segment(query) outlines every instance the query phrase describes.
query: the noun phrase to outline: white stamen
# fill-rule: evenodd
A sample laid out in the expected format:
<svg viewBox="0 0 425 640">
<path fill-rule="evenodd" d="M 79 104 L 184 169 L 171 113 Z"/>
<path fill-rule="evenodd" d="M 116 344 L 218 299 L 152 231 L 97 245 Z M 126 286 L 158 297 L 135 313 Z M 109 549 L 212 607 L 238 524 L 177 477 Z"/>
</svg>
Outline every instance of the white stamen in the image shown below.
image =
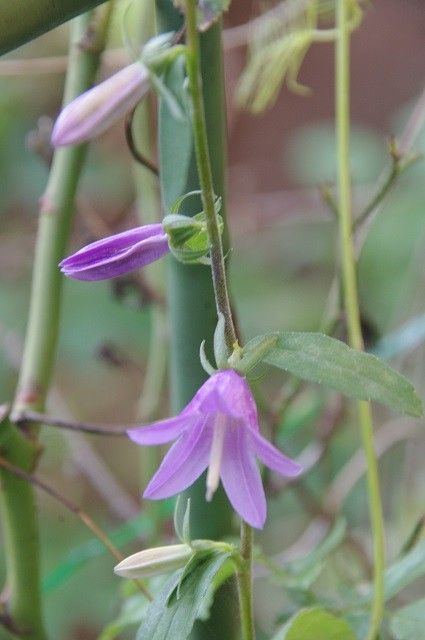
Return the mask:
<svg viewBox="0 0 425 640">
<path fill-rule="evenodd" d="M 213 428 L 213 436 L 206 482 L 207 489 L 206 494 L 206 500 L 211 501 L 214 494 L 218 487 L 220 479 L 220 474 L 226 424 L 226 417 L 224 414 L 218 413 Z"/>
</svg>

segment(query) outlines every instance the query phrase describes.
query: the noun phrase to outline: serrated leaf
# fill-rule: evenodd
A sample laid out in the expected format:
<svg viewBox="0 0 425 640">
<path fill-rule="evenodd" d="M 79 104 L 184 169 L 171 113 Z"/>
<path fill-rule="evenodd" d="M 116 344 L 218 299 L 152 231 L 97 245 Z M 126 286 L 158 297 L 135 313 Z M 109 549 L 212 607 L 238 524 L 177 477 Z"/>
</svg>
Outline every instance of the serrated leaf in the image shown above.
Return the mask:
<svg viewBox="0 0 425 640">
<path fill-rule="evenodd" d="M 197 563 L 193 563 L 189 575 L 186 570 L 176 572 L 166 584 L 161 592 L 150 605 L 146 613 L 146 617 L 142 623 L 137 633 L 136 640 L 186 640 L 190 633 L 204 602 L 208 595 L 209 589 L 220 570 L 231 554 L 214 552 L 206 555 Z"/>
<path fill-rule="evenodd" d="M 356 636 L 346 620 L 336 616 L 322 608 L 316 607 L 315 608 L 305 609 L 299 612 L 274 636 L 273 640 L 356 640 Z"/>
<path fill-rule="evenodd" d="M 395 640 L 425 640 L 425 597 L 396 611 L 392 619 L 390 627 Z"/>
<path fill-rule="evenodd" d="M 351 349 L 345 343 L 320 333 L 299 332 L 272 333 L 278 337 L 276 344 L 265 356 L 263 361 L 288 372 L 302 379 L 322 384 L 356 399 L 377 401 L 402 413 L 418 417 L 423 413 L 422 403 L 417 395 L 413 386 L 406 378 L 372 355 Z M 255 348 L 256 344 L 264 340 L 264 336 L 258 336 L 246 345 L 247 350 Z"/>
</svg>

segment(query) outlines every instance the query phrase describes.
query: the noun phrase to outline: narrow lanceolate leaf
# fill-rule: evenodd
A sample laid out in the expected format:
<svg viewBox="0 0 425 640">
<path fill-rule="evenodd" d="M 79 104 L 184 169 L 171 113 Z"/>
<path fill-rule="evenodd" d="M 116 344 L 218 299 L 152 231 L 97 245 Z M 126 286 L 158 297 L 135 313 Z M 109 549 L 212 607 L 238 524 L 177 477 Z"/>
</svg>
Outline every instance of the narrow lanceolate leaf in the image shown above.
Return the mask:
<svg viewBox="0 0 425 640">
<path fill-rule="evenodd" d="M 425 576 L 425 540 L 421 540 L 414 548 L 388 568 L 385 573 L 385 600 L 387 601 L 393 598 L 404 589 L 417 580 Z M 363 588 L 361 594 L 357 592 L 349 592 L 347 602 L 352 609 L 368 605 L 373 594 L 372 586 L 368 584 L 367 588 Z"/>
<path fill-rule="evenodd" d="M 314 608 L 301 610 L 274 636 L 273 640 L 356 640 L 356 636 L 347 621 L 342 618 L 336 616 L 322 608 L 316 607 Z"/>
<path fill-rule="evenodd" d="M 228 560 L 230 554 L 213 552 L 203 555 L 199 562 L 192 563 L 192 569 L 189 574 L 186 570 L 181 570 L 172 576 L 160 593 L 150 605 L 145 618 L 137 633 L 136 640 L 186 640 L 190 634 L 195 621 L 202 611 L 205 601 L 209 594 L 210 589 L 214 586 L 214 579 Z"/>
<path fill-rule="evenodd" d="M 423 411 L 422 403 L 410 382 L 404 377 L 372 355 L 351 349 L 345 343 L 319 333 L 299 332 L 282 332 L 268 335 L 277 336 L 276 344 L 265 354 L 263 361 L 288 372 L 302 379 L 322 384 L 356 399 L 377 401 L 399 412 L 417 417 L 422 415 Z M 256 345 L 264 341 L 264 336 L 258 336 L 247 344 L 244 350 L 254 350 Z"/>
</svg>

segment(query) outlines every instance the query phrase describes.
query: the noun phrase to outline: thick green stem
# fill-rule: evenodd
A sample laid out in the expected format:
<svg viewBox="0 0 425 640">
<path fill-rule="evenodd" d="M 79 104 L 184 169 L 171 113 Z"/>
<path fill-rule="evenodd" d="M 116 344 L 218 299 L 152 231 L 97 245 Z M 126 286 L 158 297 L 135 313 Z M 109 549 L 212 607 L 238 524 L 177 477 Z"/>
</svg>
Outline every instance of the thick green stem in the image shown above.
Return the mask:
<svg viewBox="0 0 425 640">
<path fill-rule="evenodd" d="M 168 296 L 171 334 L 170 359 L 172 406 L 174 412 L 180 411 L 190 400 L 206 379 L 206 375 L 200 364 L 199 347 L 204 338 L 210 351 L 217 317 L 210 269 L 201 265 L 184 265 L 170 258 L 169 267 Z M 221 215 L 225 221 L 226 209 L 225 177 L 226 173 L 226 120 L 222 50 L 222 26 L 220 21 L 200 36 L 201 72 L 203 83 L 203 98 L 214 190 L 222 199 Z M 223 491 L 219 488 L 210 504 L 205 501 L 205 478 L 201 477 L 185 494 L 191 498 L 191 528 L 193 537 L 217 539 L 232 533 L 232 511 Z M 231 583 L 218 591 L 207 627 L 199 623 L 192 637 L 202 640 L 214 630 L 214 635 L 231 640 L 238 637 L 235 615 L 234 598 L 234 587 Z M 160 111 L 160 158 L 172 157 L 178 164 L 180 148 L 174 142 L 181 139 L 182 123 L 174 119 L 163 107 Z M 189 164 L 186 179 L 177 192 L 170 192 L 170 184 L 165 182 L 165 170 L 161 174 L 161 183 L 164 200 L 164 209 L 168 211 L 174 200 L 182 194 L 199 188 L 198 172 L 193 154 Z M 157 10 L 158 24 L 161 31 L 177 30 L 181 25 L 181 16 L 168 0 L 157 0 Z M 198 203 L 188 201 L 184 211 L 186 215 L 199 212 Z"/>
<path fill-rule="evenodd" d="M 214 206 L 215 197 L 210 159 L 202 90 L 201 60 L 197 24 L 197 8 L 194 0 L 186 0 L 187 68 L 192 108 L 192 121 L 194 141 L 198 171 L 200 181 L 204 211 L 206 215 L 210 249 L 211 266 L 217 313 L 222 314 L 225 320 L 225 339 L 230 352 L 237 343 L 237 337 L 233 321 L 228 292 L 223 250 L 216 212 Z M 252 584 L 252 560 L 253 532 L 251 527 L 246 523 L 242 521 L 240 551 L 244 564 L 244 568 L 238 572 L 238 585 L 242 634 L 244 640 L 254 640 L 255 634 L 253 611 Z"/>
<path fill-rule="evenodd" d="M 0 0 L 1 29 L 0 34 L 0 55 L 12 50 L 76 16 L 89 10 L 106 1 L 104 0 L 62 0 L 58 1 L 46 0 Z"/>
<path fill-rule="evenodd" d="M 75 193 L 85 154 L 84 146 L 59 150 L 55 153 L 47 188 L 42 200 L 36 246 L 30 306 L 23 358 L 13 411 L 16 416 L 22 409 L 43 410 L 53 366 L 58 329 L 62 278 L 57 264 L 64 254 L 74 205 Z M 44 640 L 45 634 L 42 623 L 39 570 L 39 552 L 37 522 L 32 486 L 3 470 L 0 472 L 1 494 L 0 506 L 5 538 L 5 553 L 7 568 L 8 613 L 16 627 L 28 630 L 30 640 Z M 64 101 L 68 102 L 91 86 L 95 77 L 107 27 L 108 13 L 102 15 L 101 21 L 93 31 L 93 14 L 87 14 L 76 20 L 72 27 L 69 64 Z M 7 420 L 2 425 L 0 444 L 2 456 L 14 465 L 30 472 L 36 464 L 38 449 L 34 431 L 26 435 Z"/>
<path fill-rule="evenodd" d="M 342 264 L 342 278 L 344 294 L 344 301 L 350 346 L 359 350 L 363 350 L 363 340 L 360 319 L 352 223 L 349 148 L 350 125 L 349 92 L 349 58 L 350 34 L 348 25 L 349 17 L 349 0 L 337 0 L 337 19 L 338 35 L 336 43 L 336 111 L 338 148 L 339 180 L 340 249 Z M 378 462 L 374 447 L 373 424 L 370 404 L 366 402 L 359 402 L 358 407 L 362 441 L 367 464 L 367 481 L 373 540 L 374 566 L 374 593 L 369 630 L 366 640 L 375 640 L 378 635 L 384 611 L 384 590 L 385 544 L 383 516 L 379 483 Z"/>
</svg>

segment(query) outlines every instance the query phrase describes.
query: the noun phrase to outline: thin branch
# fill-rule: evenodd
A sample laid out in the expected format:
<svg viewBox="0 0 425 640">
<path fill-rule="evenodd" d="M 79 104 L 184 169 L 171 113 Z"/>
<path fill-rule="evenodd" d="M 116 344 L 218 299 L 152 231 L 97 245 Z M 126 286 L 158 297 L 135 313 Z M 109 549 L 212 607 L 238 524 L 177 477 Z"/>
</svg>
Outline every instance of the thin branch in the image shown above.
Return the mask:
<svg viewBox="0 0 425 640">
<path fill-rule="evenodd" d="M 82 432 L 89 434 L 116 437 L 122 437 L 127 435 L 127 430 L 137 425 L 118 426 L 110 425 L 100 425 L 81 422 L 75 422 L 70 420 L 49 416 L 46 414 L 29 410 L 25 410 L 16 415 L 12 415 L 11 419 L 14 423 L 23 425 L 28 424 L 44 424 L 42 425 L 66 429 L 73 431 Z"/>
<path fill-rule="evenodd" d="M 425 123 L 425 88 L 421 94 L 402 132 L 398 137 L 399 143 L 398 142 L 397 155 L 401 158 L 407 160 L 412 149 Z M 382 196 L 378 201 L 357 230 L 356 245 L 356 254 L 359 255 L 371 226 L 379 213 L 383 200 Z M 384 170 L 378 180 L 378 185 L 385 185 L 386 181 L 386 170 Z M 391 181 L 389 187 L 391 187 L 395 184 L 396 180 L 391 180 L 391 172 L 387 180 Z M 414 153 L 411 157 L 415 160 L 419 158 Z M 388 188 L 384 193 L 384 197 L 390 189 Z M 411 162 L 407 165 L 410 166 Z"/>
<path fill-rule="evenodd" d="M 400 151 L 395 145 L 395 141 L 390 141 L 391 168 L 387 175 L 379 185 L 376 193 L 371 199 L 364 209 L 357 217 L 354 222 L 354 229 L 359 228 L 383 201 L 387 195 L 396 184 L 400 176 L 411 166 L 421 159 L 421 155 L 417 154 L 401 155 Z"/>
<path fill-rule="evenodd" d="M 159 174 L 159 170 L 157 165 L 138 150 L 133 136 L 132 126 L 137 105 L 126 117 L 125 124 L 125 131 L 126 141 L 130 151 L 133 157 L 138 163 L 142 165 L 149 170 L 155 175 L 158 176 Z"/>
<path fill-rule="evenodd" d="M 0 466 L 8 472 L 42 490 L 62 504 L 65 508 L 76 515 L 92 532 L 102 543 L 116 560 L 120 562 L 124 557 L 110 539 L 83 509 L 77 505 L 67 497 L 62 495 L 55 489 L 34 475 L 25 471 L 9 462 L 7 459 L 0 455 Z M 138 580 L 134 580 L 138 587 L 148 600 L 152 600 L 152 596 L 144 585 Z"/>
</svg>

